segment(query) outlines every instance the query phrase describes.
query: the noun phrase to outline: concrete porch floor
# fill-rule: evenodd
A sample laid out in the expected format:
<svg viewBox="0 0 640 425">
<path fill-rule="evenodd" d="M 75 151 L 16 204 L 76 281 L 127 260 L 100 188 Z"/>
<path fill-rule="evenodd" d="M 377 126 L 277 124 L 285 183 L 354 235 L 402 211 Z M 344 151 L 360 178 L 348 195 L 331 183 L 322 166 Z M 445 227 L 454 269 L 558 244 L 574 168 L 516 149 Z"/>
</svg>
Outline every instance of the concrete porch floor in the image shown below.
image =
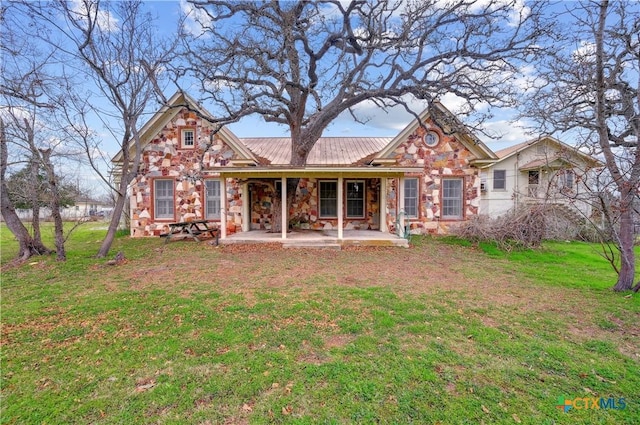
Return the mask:
<svg viewBox="0 0 640 425">
<path fill-rule="evenodd" d="M 339 249 L 346 246 L 391 246 L 408 248 L 408 244 L 407 240 L 396 235 L 384 232 L 369 230 L 343 230 L 343 240 L 338 239 L 338 230 L 294 230 L 287 233 L 287 239 L 282 239 L 281 233 L 270 233 L 264 230 L 253 230 L 248 232 L 241 232 L 227 235 L 226 239 L 220 239 L 220 244 L 255 243 L 281 243 L 284 248 L 305 248 L 328 249 Z"/>
</svg>

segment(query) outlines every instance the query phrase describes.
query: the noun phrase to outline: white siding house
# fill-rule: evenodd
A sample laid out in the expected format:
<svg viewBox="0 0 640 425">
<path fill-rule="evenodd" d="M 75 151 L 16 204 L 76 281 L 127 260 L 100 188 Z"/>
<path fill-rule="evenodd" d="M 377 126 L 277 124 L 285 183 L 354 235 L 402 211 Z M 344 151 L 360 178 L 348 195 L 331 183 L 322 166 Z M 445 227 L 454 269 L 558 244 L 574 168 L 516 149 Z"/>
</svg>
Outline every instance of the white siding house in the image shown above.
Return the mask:
<svg viewBox="0 0 640 425">
<path fill-rule="evenodd" d="M 591 215 L 591 203 L 586 201 L 590 193 L 587 189 L 593 179 L 594 170 L 603 165 L 590 156 L 552 137 L 544 136 L 495 152 L 499 159 L 481 170 L 481 194 L 480 213 L 494 217 L 502 215 L 512 209 L 532 203 L 544 203 L 557 205 L 571 211 L 582 217 Z"/>
</svg>

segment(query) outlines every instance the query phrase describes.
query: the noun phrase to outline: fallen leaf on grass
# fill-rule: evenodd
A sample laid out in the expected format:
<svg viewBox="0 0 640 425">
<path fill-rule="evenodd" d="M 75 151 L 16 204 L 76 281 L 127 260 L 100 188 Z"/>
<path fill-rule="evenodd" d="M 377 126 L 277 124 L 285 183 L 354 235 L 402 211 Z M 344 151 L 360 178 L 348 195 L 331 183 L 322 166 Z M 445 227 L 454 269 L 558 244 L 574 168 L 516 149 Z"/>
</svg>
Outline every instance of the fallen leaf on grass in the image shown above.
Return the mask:
<svg viewBox="0 0 640 425">
<path fill-rule="evenodd" d="M 521 423 L 521 421 L 519 417 L 515 414 L 512 415 L 512 416 L 515 422 L 517 423 Z"/>
<path fill-rule="evenodd" d="M 292 413 L 293 409 L 290 405 L 288 405 L 282 408 L 282 414 L 284 415 L 288 415 Z"/>
<path fill-rule="evenodd" d="M 252 412 L 253 409 L 252 408 L 249 404 L 245 403 L 244 403 L 242 407 L 242 410 L 246 412 Z"/>
<path fill-rule="evenodd" d="M 155 386 L 155 383 L 149 383 L 151 384 L 140 385 L 136 387 L 136 391 L 138 392 L 142 392 L 152 388 Z"/>
<path fill-rule="evenodd" d="M 490 410 L 486 407 L 483 405 L 481 406 L 483 411 L 488 414 L 490 413 Z"/>
</svg>

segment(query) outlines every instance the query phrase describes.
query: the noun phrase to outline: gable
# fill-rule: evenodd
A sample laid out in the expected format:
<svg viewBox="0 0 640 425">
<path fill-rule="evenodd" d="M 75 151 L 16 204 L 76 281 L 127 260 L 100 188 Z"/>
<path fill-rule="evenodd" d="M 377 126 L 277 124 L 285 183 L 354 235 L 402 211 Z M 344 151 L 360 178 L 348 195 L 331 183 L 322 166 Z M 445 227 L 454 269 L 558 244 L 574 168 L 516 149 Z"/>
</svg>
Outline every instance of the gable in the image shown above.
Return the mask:
<svg viewBox="0 0 640 425">
<path fill-rule="evenodd" d="M 438 102 L 434 102 L 430 108 L 424 111 L 408 125 L 372 160 L 372 164 L 388 164 L 398 161 L 404 162 L 414 160 L 420 163 L 422 159 L 426 159 L 428 154 L 442 157 L 448 153 L 462 154 L 468 163 L 475 161 L 491 161 L 497 158 L 493 152 L 467 129 L 454 115 Z M 429 132 L 439 138 L 438 144 L 434 145 L 431 140 L 425 141 L 425 137 Z"/>
<path fill-rule="evenodd" d="M 521 169 L 527 169 L 544 167 L 559 168 L 570 165 L 584 164 L 589 167 L 597 167 L 602 166 L 601 162 L 589 155 L 580 151 L 577 149 L 550 136 L 543 136 L 497 151 L 496 154 L 499 158 L 495 165 L 502 163 L 517 155 L 521 157 L 524 165 L 520 166 Z"/>
<path fill-rule="evenodd" d="M 175 156 L 178 150 L 182 149 L 180 132 L 184 129 L 195 129 L 194 151 L 205 149 L 210 141 L 214 150 L 221 151 L 221 145 L 227 146 L 233 153 L 230 158 L 228 152 L 224 152 L 225 159 L 233 159 L 242 163 L 255 163 L 256 159 L 251 153 L 239 140 L 235 135 L 224 127 L 219 130 L 211 141 L 211 136 L 216 125 L 212 124 L 214 120 L 211 114 L 199 105 L 187 94 L 177 91 L 153 117 L 142 126 L 139 132 L 140 136 L 140 146 L 141 152 L 149 154 L 155 152 L 157 157 L 161 152 L 168 159 Z M 122 150 L 112 158 L 112 162 L 119 163 L 124 159 Z M 135 152 L 135 140 L 131 139 L 128 147 L 131 157 Z M 214 161 L 211 166 L 216 166 Z"/>
</svg>

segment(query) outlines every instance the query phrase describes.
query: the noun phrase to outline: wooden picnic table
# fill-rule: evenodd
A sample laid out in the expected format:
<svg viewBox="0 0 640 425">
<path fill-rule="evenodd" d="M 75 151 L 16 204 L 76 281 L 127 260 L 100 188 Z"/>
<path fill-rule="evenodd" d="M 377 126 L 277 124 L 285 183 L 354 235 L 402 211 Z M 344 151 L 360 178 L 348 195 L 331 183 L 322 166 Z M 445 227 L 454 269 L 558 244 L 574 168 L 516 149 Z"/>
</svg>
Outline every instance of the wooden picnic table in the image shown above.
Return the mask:
<svg viewBox="0 0 640 425">
<path fill-rule="evenodd" d="M 170 232 L 159 235 L 166 238 L 164 243 L 167 243 L 171 240 L 177 237 L 182 237 L 180 238 L 188 237 L 192 238 L 196 241 L 200 241 L 199 236 L 203 234 L 208 234 L 215 239 L 217 246 L 219 242 L 219 230 L 217 226 L 210 226 L 210 223 L 206 220 L 197 220 L 193 221 L 170 223 L 168 224 Z"/>
</svg>

